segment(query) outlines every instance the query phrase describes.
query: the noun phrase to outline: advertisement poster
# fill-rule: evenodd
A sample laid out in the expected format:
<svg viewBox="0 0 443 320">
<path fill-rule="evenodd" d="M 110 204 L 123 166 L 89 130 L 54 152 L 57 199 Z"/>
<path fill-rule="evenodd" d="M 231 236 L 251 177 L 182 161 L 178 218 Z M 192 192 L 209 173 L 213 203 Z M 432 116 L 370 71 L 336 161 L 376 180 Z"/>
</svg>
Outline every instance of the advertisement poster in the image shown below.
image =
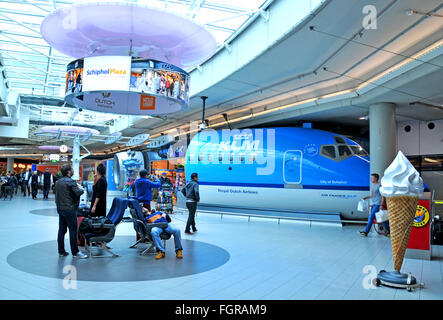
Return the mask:
<svg viewBox="0 0 443 320">
<path fill-rule="evenodd" d="M 82 88 L 83 68 L 83 61 L 82 59 L 71 62 L 68 66 L 67 68 L 66 85 L 65 94 L 69 94 L 82 92 Z"/>
<path fill-rule="evenodd" d="M 145 59 L 134 59 L 132 63 L 130 82 L 130 91 L 144 93 L 156 94 L 186 102 L 188 99 L 189 84 L 188 83 L 188 76 L 180 69 L 172 65 Z"/>
</svg>

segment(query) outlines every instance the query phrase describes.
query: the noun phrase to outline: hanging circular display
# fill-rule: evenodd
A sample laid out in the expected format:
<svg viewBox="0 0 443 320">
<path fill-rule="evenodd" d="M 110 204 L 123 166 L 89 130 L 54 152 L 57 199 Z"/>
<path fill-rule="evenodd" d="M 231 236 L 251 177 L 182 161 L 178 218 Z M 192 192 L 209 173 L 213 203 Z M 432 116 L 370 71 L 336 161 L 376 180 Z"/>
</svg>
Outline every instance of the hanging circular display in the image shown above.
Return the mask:
<svg viewBox="0 0 443 320">
<path fill-rule="evenodd" d="M 176 66 L 156 60 L 126 56 L 102 56 L 100 57 L 88 57 L 71 62 L 67 68 L 65 99 L 70 104 L 94 111 L 120 114 L 141 115 L 155 115 L 168 114 L 189 109 L 189 74 Z"/>
<path fill-rule="evenodd" d="M 101 3 L 85 3 L 60 8 L 47 16 L 42 23 L 40 31 L 44 39 L 53 47 L 62 53 L 75 58 L 98 56 L 121 55 L 135 56 L 163 61 L 184 68 L 193 67 L 202 63 L 208 59 L 215 53 L 217 46 L 216 41 L 209 31 L 203 26 L 190 19 L 159 9 L 132 3 L 117 3 L 103 2 Z"/>
<path fill-rule="evenodd" d="M 58 146 L 52 145 L 47 145 L 45 146 L 39 146 L 38 149 L 48 151 L 58 151 L 62 153 L 71 152 L 72 150 L 72 148 L 70 148 L 65 145 Z"/>
<path fill-rule="evenodd" d="M 79 136 L 92 135 L 98 135 L 101 133 L 97 130 L 85 127 L 74 126 L 62 125 L 55 125 L 53 126 L 48 126 L 42 127 L 39 133 L 35 133 L 35 135 L 48 134 L 56 134 L 60 133 L 62 135 L 70 135 L 74 136 L 79 135 Z"/>
</svg>

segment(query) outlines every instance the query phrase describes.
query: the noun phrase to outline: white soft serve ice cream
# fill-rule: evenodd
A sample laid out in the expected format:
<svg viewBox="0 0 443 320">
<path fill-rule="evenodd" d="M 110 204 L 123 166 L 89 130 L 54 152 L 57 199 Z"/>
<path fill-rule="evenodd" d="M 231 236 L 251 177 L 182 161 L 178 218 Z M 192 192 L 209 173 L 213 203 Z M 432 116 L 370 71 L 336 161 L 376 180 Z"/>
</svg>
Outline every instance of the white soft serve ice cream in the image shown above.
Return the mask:
<svg viewBox="0 0 443 320">
<path fill-rule="evenodd" d="M 414 196 L 421 197 L 424 189 L 423 185 L 423 181 L 419 174 L 413 166 L 400 150 L 396 157 L 389 167 L 385 170 L 384 175 L 381 181 L 380 193 L 385 197 L 402 196 Z"/>
</svg>

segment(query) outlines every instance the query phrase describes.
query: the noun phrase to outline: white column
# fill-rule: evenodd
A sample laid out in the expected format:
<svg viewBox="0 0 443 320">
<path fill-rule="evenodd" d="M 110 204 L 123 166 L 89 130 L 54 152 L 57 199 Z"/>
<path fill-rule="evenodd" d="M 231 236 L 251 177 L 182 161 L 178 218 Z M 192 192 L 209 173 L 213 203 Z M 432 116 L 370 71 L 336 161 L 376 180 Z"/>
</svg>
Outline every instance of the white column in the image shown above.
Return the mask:
<svg viewBox="0 0 443 320">
<path fill-rule="evenodd" d="M 396 156 L 397 150 L 397 132 L 395 114 L 395 109 L 396 105 L 392 103 L 377 103 L 370 106 L 369 110 L 370 132 L 370 173 L 378 173 L 382 177 L 383 177 L 385 169 L 389 166 Z"/>
<path fill-rule="evenodd" d="M 76 181 L 80 179 L 79 171 L 80 165 L 80 159 L 81 161 L 80 154 L 80 138 L 77 136 L 76 136 L 73 141 L 72 160 L 71 158 L 72 163 L 72 167 L 74 171 L 74 175 L 71 178 Z"/>
<path fill-rule="evenodd" d="M 8 157 L 7 160 L 7 170 L 5 171 L 13 173 L 14 168 L 13 167 L 14 162 L 14 158 Z"/>
</svg>

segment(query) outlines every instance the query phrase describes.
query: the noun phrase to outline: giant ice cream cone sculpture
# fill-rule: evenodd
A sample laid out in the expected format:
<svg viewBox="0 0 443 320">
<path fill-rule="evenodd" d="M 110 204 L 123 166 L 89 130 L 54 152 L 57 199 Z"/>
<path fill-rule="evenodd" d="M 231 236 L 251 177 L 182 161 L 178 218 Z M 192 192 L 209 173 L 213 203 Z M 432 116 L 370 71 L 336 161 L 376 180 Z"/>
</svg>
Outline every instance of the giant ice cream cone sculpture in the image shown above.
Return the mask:
<svg viewBox="0 0 443 320">
<path fill-rule="evenodd" d="M 389 167 L 385 170 L 384 175 L 381 181 L 380 193 L 386 198 L 388 210 L 389 221 L 391 232 L 391 240 L 394 263 L 394 270 L 400 272 L 409 238 L 412 225 L 415 215 L 419 196 L 423 195 L 423 182 L 419 174 L 400 150 L 397 156 Z"/>
</svg>

